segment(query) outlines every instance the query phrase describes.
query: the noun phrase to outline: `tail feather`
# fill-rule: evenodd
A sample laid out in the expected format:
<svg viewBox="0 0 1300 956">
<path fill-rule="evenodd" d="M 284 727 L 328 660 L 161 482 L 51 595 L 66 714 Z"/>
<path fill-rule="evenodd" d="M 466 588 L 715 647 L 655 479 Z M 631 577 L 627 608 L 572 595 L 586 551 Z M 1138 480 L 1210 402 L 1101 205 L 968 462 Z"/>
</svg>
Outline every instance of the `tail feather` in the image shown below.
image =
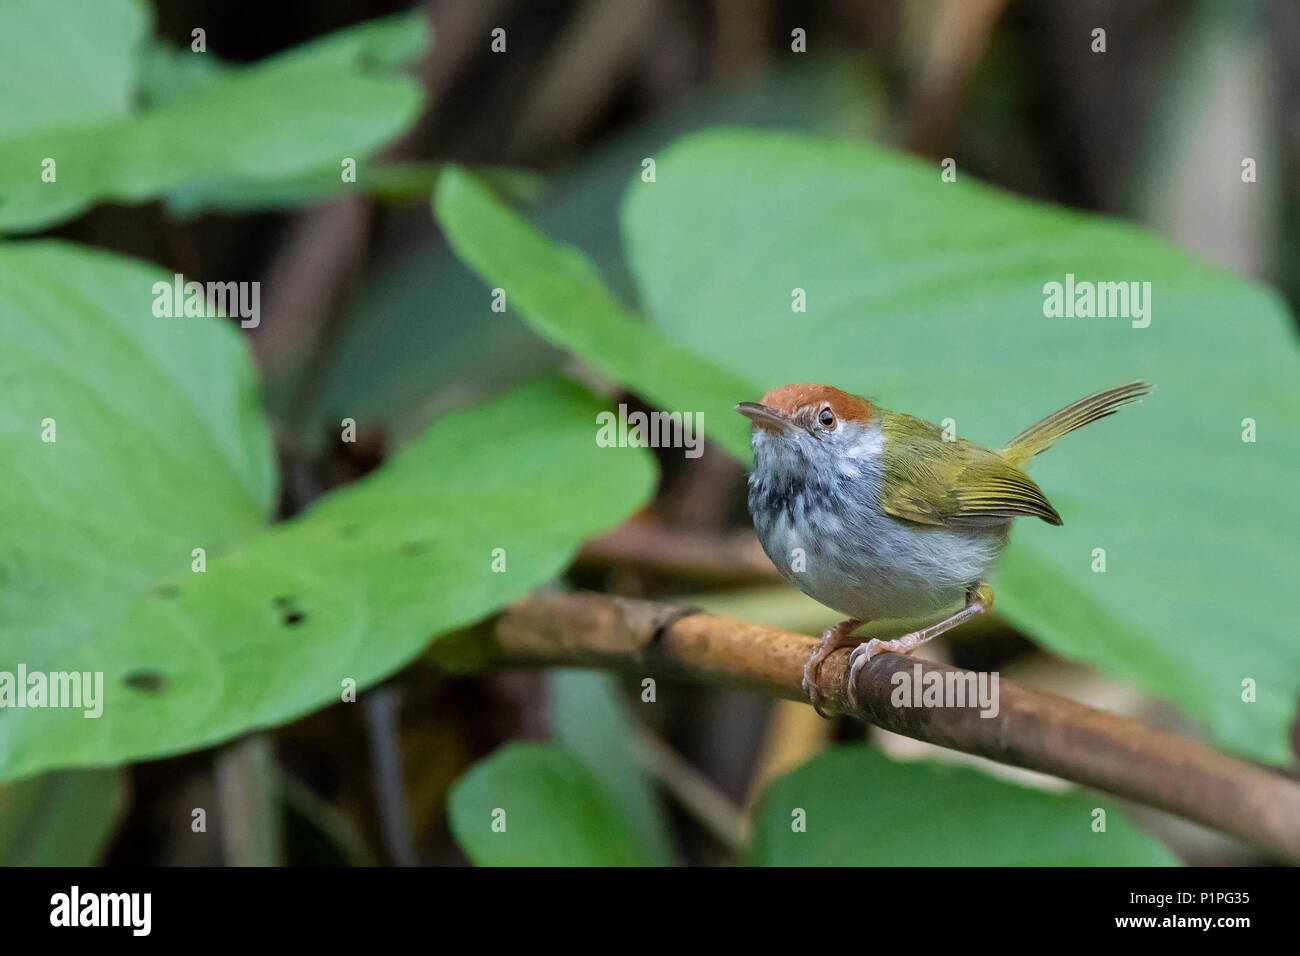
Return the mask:
<svg viewBox="0 0 1300 956">
<path fill-rule="evenodd" d="M 1134 382 L 1098 392 L 1071 403 L 1024 430 L 999 449 L 1003 457 L 1017 466 L 1050 447 L 1059 438 L 1083 426 L 1113 414 L 1124 406 L 1139 400 L 1144 395 L 1150 392 L 1153 386 L 1145 382 Z"/>
</svg>

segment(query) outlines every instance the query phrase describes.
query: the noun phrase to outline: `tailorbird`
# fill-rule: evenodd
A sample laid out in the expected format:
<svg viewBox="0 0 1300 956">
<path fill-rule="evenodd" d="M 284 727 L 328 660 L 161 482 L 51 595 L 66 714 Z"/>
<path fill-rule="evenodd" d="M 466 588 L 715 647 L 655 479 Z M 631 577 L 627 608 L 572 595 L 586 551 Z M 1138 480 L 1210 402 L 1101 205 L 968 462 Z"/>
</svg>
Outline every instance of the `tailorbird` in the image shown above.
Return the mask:
<svg viewBox="0 0 1300 956">
<path fill-rule="evenodd" d="M 759 403 L 741 402 L 734 409 L 752 420 L 753 471 L 749 479 L 748 504 L 762 547 L 785 579 L 813 598 L 849 618 L 826 631 L 804 668 L 803 687 L 822 714 L 817 683 L 823 660 L 837 648 L 853 643 L 852 633 L 868 620 L 935 615 L 964 601 L 964 607 L 936 623 L 893 640 L 862 641 L 852 653 L 847 691 L 855 710 L 857 671 L 879 651 L 910 653 L 921 644 L 992 607 L 994 597 L 986 577 L 1007 544 L 1012 520 L 1029 515 L 1060 526 L 1061 516 L 1021 466 L 1065 434 L 1111 414 L 1150 391 L 1149 383 L 1135 382 L 1088 395 L 1045 417 L 995 451 L 945 433 L 934 424 L 875 405 L 863 398 L 823 384 L 789 384 L 770 390 Z"/>
</svg>

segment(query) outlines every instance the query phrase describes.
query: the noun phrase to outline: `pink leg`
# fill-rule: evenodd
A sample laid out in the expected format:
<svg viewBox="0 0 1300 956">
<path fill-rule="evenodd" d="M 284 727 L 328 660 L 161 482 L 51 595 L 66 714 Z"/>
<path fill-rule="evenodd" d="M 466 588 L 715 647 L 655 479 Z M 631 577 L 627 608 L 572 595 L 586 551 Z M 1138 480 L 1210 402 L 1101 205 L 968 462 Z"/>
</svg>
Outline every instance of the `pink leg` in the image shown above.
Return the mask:
<svg viewBox="0 0 1300 956">
<path fill-rule="evenodd" d="M 815 710 L 821 717 L 828 717 L 821 709 L 821 695 L 817 685 L 822 664 L 828 655 L 839 648 L 853 643 L 851 635 L 863 622 L 856 619 L 848 619 L 826 630 L 804 667 L 802 687 L 808 695 Z"/>
<path fill-rule="evenodd" d="M 857 646 L 850 657 L 851 665 L 848 680 L 847 695 L 852 708 L 857 710 L 857 672 L 876 654 L 887 651 L 903 654 L 909 654 L 926 642 L 992 607 L 994 598 L 992 590 L 988 585 L 982 584 L 968 590 L 966 607 L 949 617 L 935 624 L 890 641 L 883 641 L 874 638 Z"/>
</svg>

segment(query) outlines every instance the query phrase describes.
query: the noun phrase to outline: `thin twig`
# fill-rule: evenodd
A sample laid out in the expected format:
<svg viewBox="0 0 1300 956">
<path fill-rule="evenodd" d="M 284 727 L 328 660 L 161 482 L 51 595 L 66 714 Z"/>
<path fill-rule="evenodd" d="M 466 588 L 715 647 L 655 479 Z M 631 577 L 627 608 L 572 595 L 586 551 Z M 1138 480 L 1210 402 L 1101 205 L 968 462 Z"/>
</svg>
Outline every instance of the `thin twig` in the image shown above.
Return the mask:
<svg viewBox="0 0 1300 956">
<path fill-rule="evenodd" d="M 636 734 L 635 740 L 638 757 L 648 772 L 671 792 L 687 811 L 717 839 L 735 853 L 740 853 L 749 842 L 749 822 L 746 814 L 734 805 L 701 774 L 676 752 L 648 730 L 640 729 Z"/>
<path fill-rule="evenodd" d="M 400 706 L 399 692 L 391 686 L 382 686 L 365 695 L 363 702 L 367 736 L 371 757 L 376 796 L 385 848 L 395 865 L 407 867 L 418 865 L 418 855 L 415 849 L 406 806 L 406 790 L 400 752 L 399 710 Z"/>
<path fill-rule="evenodd" d="M 219 749 L 214 760 L 214 778 L 219 816 L 219 831 L 226 864 L 230 866 L 279 866 L 284 862 L 284 838 L 277 765 L 273 738 L 266 733 L 254 733 L 241 738 Z"/>
<path fill-rule="evenodd" d="M 1238 760 L 1199 742 L 1148 727 L 1141 722 L 1000 680 L 997 716 L 982 717 L 978 706 L 933 708 L 892 705 L 895 673 L 962 673 L 953 668 L 887 653 L 875 657 L 858 675 L 859 719 L 907 736 L 1005 763 L 1044 772 L 1173 813 L 1250 842 L 1271 854 L 1300 862 L 1300 784 L 1268 769 Z M 566 665 L 618 668 L 643 676 L 726 684 L 794 700 L 806 700 L 801 687 L 802 669 L 815 642 L 813 638 L 666 605 L 593 594 L 534 595 L 505 609 L 485 639 L 434 645 L 433 654 L 447 666 L 475 669 Z M 820 676 L 826 709 L 850 714 L 846 693 L 847 650 L 829 656 Z"/>
</svg>

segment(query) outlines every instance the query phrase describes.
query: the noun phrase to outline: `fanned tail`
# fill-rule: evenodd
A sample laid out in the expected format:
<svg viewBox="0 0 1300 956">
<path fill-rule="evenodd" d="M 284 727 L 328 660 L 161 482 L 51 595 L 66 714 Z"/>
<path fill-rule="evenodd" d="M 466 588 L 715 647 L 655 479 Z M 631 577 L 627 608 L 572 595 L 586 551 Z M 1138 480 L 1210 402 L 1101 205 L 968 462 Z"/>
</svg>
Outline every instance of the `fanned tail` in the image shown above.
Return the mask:
<svg viewBox="0 0 1300 956">
<path fill-rule="evenodd" d="M 1150 392 L 1153 386 L 1145 382 L 1133 382 L 1098 392 L 1073 402 L 1027 428 L 1004 445 L 998 450 L 1006 460 L 1018 466 L 1046 449 L 1059 438 L 1083 426 L 1113 414 L 1124 406 L 1139 400 L 1144 395 Z"/>
</svg>

